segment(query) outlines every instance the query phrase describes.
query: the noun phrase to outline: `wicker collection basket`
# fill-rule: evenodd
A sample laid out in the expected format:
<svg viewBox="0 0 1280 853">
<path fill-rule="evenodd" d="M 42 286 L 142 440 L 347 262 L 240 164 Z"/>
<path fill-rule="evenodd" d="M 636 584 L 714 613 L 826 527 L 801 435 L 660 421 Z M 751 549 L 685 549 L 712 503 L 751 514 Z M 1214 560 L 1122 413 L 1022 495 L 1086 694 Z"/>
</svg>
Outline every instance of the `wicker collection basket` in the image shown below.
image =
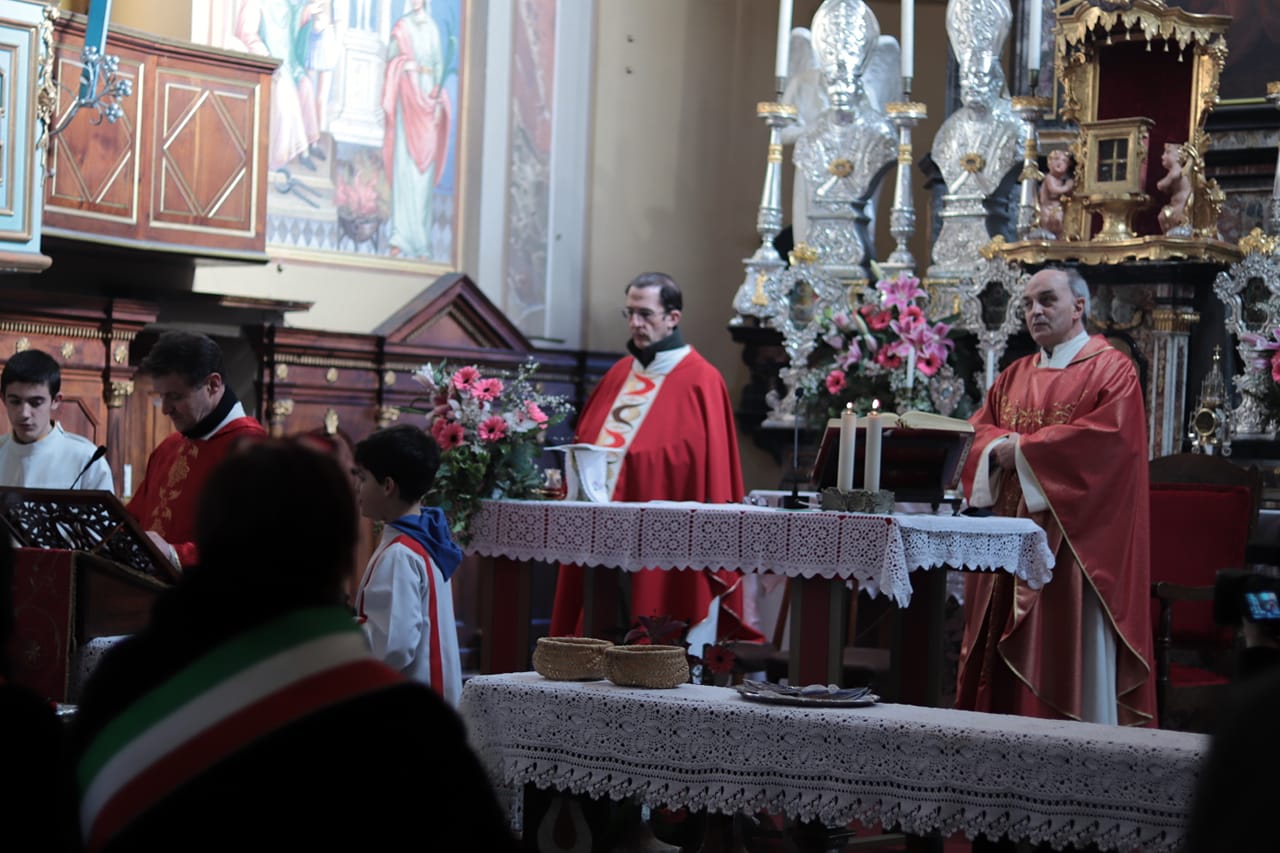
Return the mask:
<svg viewBox="0 0 1280 853">
<path fill-rule="evenodd" d="M 610 641 L 586 637 L 542 637 L 537 640 L 532 660 L 535 671 L 544 677 L 553 680 L 596 680 L 605 678 L 605 653 L 614 646 Z"/>
<path fill-rule="evenodd" d="M 605 676 L 611 681 L 621 686 L 631 686 L 647 688 L 672 688 L 689 681 L 690 676 L 685 649 L 680 646 L 658 645 L 632 645 L 628 646 L 615 646 L 605 651 Z"/>
</svg>

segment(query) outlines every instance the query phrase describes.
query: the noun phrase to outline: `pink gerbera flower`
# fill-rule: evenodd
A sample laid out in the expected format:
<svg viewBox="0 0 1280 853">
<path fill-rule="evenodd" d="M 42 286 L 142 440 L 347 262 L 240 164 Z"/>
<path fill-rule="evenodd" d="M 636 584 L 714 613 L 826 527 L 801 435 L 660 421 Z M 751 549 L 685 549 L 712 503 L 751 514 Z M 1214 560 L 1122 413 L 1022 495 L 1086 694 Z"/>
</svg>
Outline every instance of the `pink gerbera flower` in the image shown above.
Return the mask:
<svg viewBox="0 0 1280 853">
<path fill-rule="evenodd" d="M 494 415 L 487 418 L 478 425 L 477 430 L 480 440 L 488 442 L 495 442 L 504 438 L 507 433 L 507 425 L 505 419 L 498 415 Z"/>
<path fill-rule="evenodd" d="M 529 419 L 530 419 L 541 428 L 545 428 L 548 421 L 548 417 L 538 405 L 532 401 L 526 401 L 525 406 L 525 412 Z"/>
<path fill-rule="evenodd" d="M 436 424 L 442 424 L 437 434 L 433 426 L 433 434 L 442 451 L 447 451 L 461 446 L 465 439 L 465 433 L 462 425 L 456 422 L 439 419 Z"/>
<path fill-rule="evenodd" d="M 472 386 L 472 392 L 474 397 L 482 402 L 488 402 L 497 398 L 503 390 L 504 386 L 501 379 L 495 378 L 477 379 Z"/>
<path fill-rule="evenodd" d="M 1280 383 L 1280 351 L 1277 351 L 1271 361 L 1271 375 L 1274 381 Z"/>
<path fill-rule="evenodd" d="M 479 370 L 474 366 L 465 366 L 456 371 L 452 376 L 451 381 L 455 388 L 461 391 L 469 391 L 473 390 L 475 384 L 480 378 Z"/>
<path fill-rule="evenodd" d="M 825 378 L 825 386 L 829 394 L 833 395 L 838 395 L 846 386 L 846 376 L 841 370 L 831 370 Z"/>
</svg>

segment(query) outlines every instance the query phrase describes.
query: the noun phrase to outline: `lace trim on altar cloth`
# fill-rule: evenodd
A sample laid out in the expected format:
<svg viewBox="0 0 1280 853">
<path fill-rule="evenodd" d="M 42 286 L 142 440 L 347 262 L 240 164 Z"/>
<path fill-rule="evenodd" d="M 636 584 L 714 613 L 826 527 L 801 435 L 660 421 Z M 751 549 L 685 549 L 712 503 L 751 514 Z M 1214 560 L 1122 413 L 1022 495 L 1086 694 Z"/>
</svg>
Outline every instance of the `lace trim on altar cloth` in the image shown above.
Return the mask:
<svg viewBox="0 0 1280 853">
<path fill-rule="evenodd" d="M 1007 571 L 1037 589 L 1050 579 L 1054 560 L 1043 531 L 1028 519 L 989 517 L 910 515 L 877 516 L 852 513 L 804 511 L 792 512 L 739 504 L 715 505 L 688 503 L 611 503 L 487 500 L 472 520 L 470 552 L 486 556 L 584 564 L 634 571 L 645 569 L 731 569 L 803 577 L 852 578 L 872 595 L 883 593 L 905 607 L 910 597 L 909 571 L 947 566 L 966 570 Z"/>
<path fill-rule="evenodd" d="M 580 683 L 550 682 L 533 673 L 473 677 L 465 687 L 460 707 L 472 743 L 506 797 L 518 827 L 520 791 L 524 783 L 600 798 L 636 798 L 652 807 L 703 809 L 720 813 L 768 811 L 839 827 L 858 819 L 915 834 L 985 834 L 1060 846 L 1096 844 L 1102 849 L 1161 851 L 1178 849 L 1208 736 L 1193 734 L 886 704 L 863 708 L 819 709 L 760 705 L 744 701 L 731 689 L 691 685 L 658 692 L 620 688 L 606 682 Z"/>
</svg>

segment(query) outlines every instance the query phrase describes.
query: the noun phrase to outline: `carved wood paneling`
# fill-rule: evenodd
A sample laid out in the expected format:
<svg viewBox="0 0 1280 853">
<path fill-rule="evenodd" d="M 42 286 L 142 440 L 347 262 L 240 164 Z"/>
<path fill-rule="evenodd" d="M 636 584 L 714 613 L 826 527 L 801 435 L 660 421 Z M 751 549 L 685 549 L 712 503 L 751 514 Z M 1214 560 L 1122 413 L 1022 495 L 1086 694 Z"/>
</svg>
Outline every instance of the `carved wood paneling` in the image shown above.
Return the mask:
<svg viewBox="0 0 1280 853">
<path fill-rule="evenodd" d="M 122 28 L 111 28 L 106 52 L 120 58 L 120 73 L 133 82 L 133 93 L 118 103 L 125 114 L 116 124 L 92 124 L 95 114 L 85 109 L 51 142 L 49 163 L 54 175 L 46 183 L 44 232 L 56 236 L 209 255 L 265 260 L 266 151 L 268 140 L 268 92 L 275 60 L 166 41 Z M 85 25 L 83 15 L 60 19 L 56 30 L 56 71 L 60 82 L 58 115 L 65 115 L 76 98 Z"/>
</svg>

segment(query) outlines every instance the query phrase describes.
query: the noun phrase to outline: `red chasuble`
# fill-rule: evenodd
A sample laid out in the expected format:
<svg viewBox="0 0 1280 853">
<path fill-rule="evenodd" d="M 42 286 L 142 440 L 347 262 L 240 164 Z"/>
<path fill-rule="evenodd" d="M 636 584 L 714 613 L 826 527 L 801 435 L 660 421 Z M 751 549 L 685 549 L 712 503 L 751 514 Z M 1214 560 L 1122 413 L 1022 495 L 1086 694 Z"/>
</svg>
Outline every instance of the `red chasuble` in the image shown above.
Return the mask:
<svg viewBox="0 0 1280 853">
<path fill-rule="evenodd" d="M 1063 369 L 1037 367 L 1039 353 L 1019 360 L 1001 373 L 973 421 L 976 440 L 964 473 L 965 486 L 972 495 L 974 472 L 983 449 L 996 438 L 1017 432 L 1020 449 L 1051 506 L 1044 512 L 1028 513 L 1016 472 L 1004 471 L 994 509 L 998 515 L 1032 517 L 1046 532 L 1057 559 L 1052 580 L 1037 592 L 1007 573 L 971 572 L 966 579 L 965 624 L 957 688 L 957 708 L 1051 718 L 1080 718 L 1082 706 L 1081 609 L 1087 586 L 1095 589 L 1116 642 L 1116 688 L 1119 723 L 1129 725 L 1153 724 L 1156 709 L 1149 603 L 1149 511 L 1146 420 L 1142 391 L 1131 361 L 1099 336 L 1092 336 L 1074 360 Z"/>
<path fill-rule="evenodd" d="M 662 500 L 725 503 L 741 502 L 744 492 L 732 408 L 725 384 L 719 372 L 692 349 L 663 380 L 653 404 L 627 449 L 612 496 L 614 501 L 635 502 Z M 720 638 L 757 641 L 764 639 L 759 632 L 743 623 L 741 574 L 731 571 L 645 570 L 631 574 L 632 616 L 670 616 L 692 625 L 704 619 L 713 597 L 722 594 L 717 632 Z M 596 443 L 614 400 L 639 363 L 629 355 L 613 365 L 584 405 L 577 427 L 578 441 Z M 551 624 L 552 635 L 578 634 L 581 630 L 583 582 L 581 567 L 561 565 Z"/>
<path fill-rule="evenodd" d="M 194 541 L 196 507 L 201 488 L 216 464 L 222 460 L 240 438 L 265 436 L 265 431 L 255 418 L 245 416 L 231 421 L 207 439 L 188 439 L 180 433 L 172 433 L 150 455 L 142 483 L 127 506 L 127 510 L 136 518 L 144 530 L 154 530 L 174 547 L 182 567 L 190 566 L 198 560 Z"/>
</svg>

